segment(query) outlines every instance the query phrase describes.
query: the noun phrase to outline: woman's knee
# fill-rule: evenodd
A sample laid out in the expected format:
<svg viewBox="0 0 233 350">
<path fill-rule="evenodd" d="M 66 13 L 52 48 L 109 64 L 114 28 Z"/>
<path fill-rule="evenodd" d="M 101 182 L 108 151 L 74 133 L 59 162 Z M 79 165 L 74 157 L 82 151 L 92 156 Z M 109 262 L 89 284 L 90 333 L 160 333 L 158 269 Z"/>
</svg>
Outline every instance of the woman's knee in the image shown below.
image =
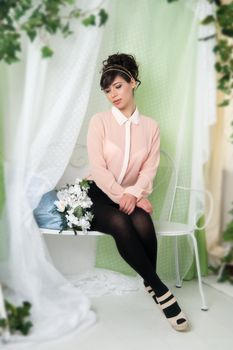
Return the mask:
<svg viewBox="0 0 233 350">
<path fill-rule="evenodd" d="M 119 230 L 128 230 L 132 228 L 132 224 L 129 215 L 119 210 L 114 213 L 114 214 L 111 218 L 111 220 L 113 227 L 118 229 Z"/>
<path fill-rule="evenodd" d="M 132 212 L 130 216 L 131 216 L 131 220 L 132 219 L 135 221 L 137 221 L 141 223 L 143 222 L 148 223 L 148 222 L 152 223 L 151 215 L 143 209 L 139 207 L 135 207 L 134 211 Z"/>
</svg>

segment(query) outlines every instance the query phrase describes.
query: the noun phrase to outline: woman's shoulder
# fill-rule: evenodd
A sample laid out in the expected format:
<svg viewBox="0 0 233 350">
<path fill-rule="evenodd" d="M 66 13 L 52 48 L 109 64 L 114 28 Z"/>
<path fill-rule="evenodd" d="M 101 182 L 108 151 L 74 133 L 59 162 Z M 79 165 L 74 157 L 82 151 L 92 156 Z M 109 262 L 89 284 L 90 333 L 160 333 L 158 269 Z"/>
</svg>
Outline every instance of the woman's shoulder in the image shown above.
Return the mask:
<svg viewBox="0 0 233 350">
<path fill-rule="evenodd" d="M 90 118 L 90 121 L 98 123 L 105 122 L 108 118 L 109 111 L 107 109 L 106 111 L 102 111 L 94 113 Z"/>
</svg>

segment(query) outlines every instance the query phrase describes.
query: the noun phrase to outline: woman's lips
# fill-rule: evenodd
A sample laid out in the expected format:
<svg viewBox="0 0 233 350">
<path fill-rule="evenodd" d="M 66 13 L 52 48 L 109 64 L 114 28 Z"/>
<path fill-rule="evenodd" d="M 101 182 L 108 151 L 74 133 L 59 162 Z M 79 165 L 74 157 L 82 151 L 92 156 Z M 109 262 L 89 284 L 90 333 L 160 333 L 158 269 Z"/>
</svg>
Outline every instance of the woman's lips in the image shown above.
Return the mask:
<svg viewBox="0 0 233 350">
<path fill-rule="evenodd" d="M 121 99 L 114 101 L 114 104 L 119 104 L 121 101 Z"/>
</svg>

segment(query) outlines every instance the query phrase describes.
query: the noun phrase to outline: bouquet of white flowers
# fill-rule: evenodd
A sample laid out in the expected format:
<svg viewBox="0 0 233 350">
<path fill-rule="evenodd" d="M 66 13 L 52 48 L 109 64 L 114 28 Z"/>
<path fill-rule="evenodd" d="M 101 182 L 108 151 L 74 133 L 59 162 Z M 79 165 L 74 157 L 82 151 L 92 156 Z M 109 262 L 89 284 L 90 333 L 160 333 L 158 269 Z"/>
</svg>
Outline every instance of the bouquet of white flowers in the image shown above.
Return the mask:
<svg viewBox="0 0 233 350">
<path fill-rule="evenodd" d="M 75 234 L 77 234 L 76 230 L 82 230 L 83 234 L 87 234 L 87 230 L 90 229 L 90 223 L 93 219 L 93 215 L 90 209 L 93 203 L 88 195 L 89 184 L 89 180 L 81 179 L 77 178 L 74 185 L 68 185 L 68 184 L 64 187 L 57 191 L 57 196 L 59 200 L 56 200 L 54 203 L 56 207 L 56 210 L 60 212 L 63 217 L 63 221 L 64 225 L 62 229 L 66 229 L 69 227 L 73 229 Z"/>
</svg>

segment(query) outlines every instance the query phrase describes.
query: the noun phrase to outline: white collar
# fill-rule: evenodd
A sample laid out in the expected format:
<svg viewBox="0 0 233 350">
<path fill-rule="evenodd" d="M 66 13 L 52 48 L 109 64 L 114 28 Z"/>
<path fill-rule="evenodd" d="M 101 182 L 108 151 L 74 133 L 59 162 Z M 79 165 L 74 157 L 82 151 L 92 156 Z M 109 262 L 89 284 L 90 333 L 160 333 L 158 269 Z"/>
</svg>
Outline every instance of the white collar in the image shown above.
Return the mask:
<svg viewBox="0 0 233 350">
<path fill-rule="evenodd" d="M 131 118 L 127 118 L 117 107 L 113 106 L 112 107 L 111 109 L 112 113 L 119 124 L 122 125 L 129 120 L 133 123 L 136 124 L 140 123 L 139 122 L 140 115 L 137 106 L 134 112 L 130 117 Z"/>
</svg>

